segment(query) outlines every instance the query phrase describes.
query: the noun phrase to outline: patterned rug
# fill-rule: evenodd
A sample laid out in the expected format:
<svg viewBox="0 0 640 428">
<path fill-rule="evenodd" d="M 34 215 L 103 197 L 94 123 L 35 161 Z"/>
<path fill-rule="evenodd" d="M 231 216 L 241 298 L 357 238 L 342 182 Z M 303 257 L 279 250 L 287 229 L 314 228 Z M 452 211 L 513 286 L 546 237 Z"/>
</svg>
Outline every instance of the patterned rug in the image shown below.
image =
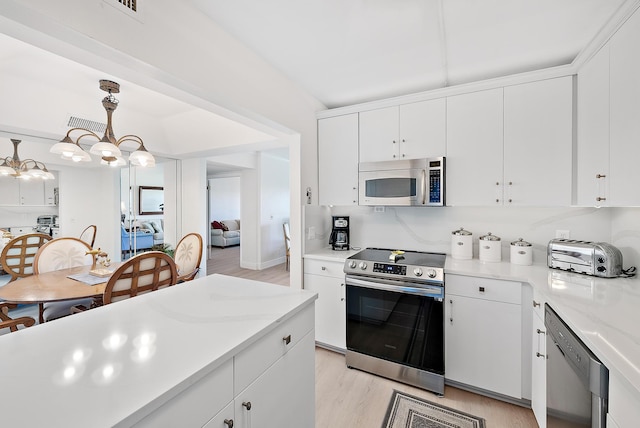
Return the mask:
<svg viewBox="0 0 640 428">
<path fill-rule="evenodd" d="M 485 428 L 485 420 L 481 418 L 446 407 L 394 390 L 382 428 Z"/>
</svg>

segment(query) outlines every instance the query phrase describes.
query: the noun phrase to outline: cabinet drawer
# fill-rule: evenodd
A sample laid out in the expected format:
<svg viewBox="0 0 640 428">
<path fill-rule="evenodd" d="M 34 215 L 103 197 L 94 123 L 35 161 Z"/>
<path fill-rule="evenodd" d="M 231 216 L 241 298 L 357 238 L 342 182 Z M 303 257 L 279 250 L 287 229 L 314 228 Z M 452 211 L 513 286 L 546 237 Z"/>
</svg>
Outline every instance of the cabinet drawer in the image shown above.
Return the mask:
<svg viewBox="0 0 640 428">
<path fill-rule="evenodd" d="M 340 262 L 327 261 L 311 259 L 304 258 L 304 274 L 312 274 L 326 276 L 336 277 L 340 278 L 344 277 L 344 264 Z"/>
<path fill-rule="evenodd" d="M 179 426 L 186 427 L 203 426 L 233 400 L 233 359 L 229 360 L 181 393 L 133 426 L 138 427 Z"/>
<path fill-rule="evenodd" d="M 234 386 L 236 395 L 242 391 L 258 377 L 262 373 L 297 343 L 306 334 L 314 328 L 314 324 L 315 310 L 314 305 L 310 305 L 301 312 L 277 327 L 272 331 L 235 357 L 235 363 Z M 290 337 L 290 341 L 287 344 L 285 339 Z"/>
<path fill-rule="evenodd" d="M 515 304 L 521 304 L 522 285 L 518 282 L 473 277 L 456 275 L 447 275 L 445 281 L 445 293 L 448 294 L 489 300 Z"/>
</svg>

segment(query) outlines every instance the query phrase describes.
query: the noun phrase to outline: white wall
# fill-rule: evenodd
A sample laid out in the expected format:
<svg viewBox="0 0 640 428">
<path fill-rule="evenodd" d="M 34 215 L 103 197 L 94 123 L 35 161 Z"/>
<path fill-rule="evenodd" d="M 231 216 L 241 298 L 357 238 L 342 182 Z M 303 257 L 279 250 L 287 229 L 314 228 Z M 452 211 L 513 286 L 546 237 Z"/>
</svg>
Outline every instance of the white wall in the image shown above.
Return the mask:
<svg viewBox="0 0 640 428">
<path fill-rule="evenodd" d="M 272 156 L 263 152 L 260 157 L 261 209 L 261 240 L 260 269 L 276 265 L 285 262 L 285 248 L 283 230 L 283 222 L 289 222 L 289 161 L 280 157 Z"/>
<path fill-rule="evenodd" d="M 261 247 L 261 237 L 258 226 L 261 218 L 260 193 L 261 189 L 259 177 L 259 173 L 257 169 L 248 169 L 241 172 L 241 224 L 240 267 L 250 269 L 258 269 L 260 262 L 259 251 Z"/>
<path fill-rule="evenodd" d="M 229 219 L 240 219 L 240 198 L 241 188 L 240 177 L 221 177 L 219 178 L 212 178 L 208 180 L 209 184 L 209 201 L 210 205 L 209 214 L 209 221 L 211 222 L 215 220 L 219 221 Z"/>
<path fill-rule="evenodd" d="M 611 243 L 620 249 L 623 254 L 623 266 L 625 269 L 632 265 L 640 268 L 640 208 L 611 208 Z"/>
</svg>

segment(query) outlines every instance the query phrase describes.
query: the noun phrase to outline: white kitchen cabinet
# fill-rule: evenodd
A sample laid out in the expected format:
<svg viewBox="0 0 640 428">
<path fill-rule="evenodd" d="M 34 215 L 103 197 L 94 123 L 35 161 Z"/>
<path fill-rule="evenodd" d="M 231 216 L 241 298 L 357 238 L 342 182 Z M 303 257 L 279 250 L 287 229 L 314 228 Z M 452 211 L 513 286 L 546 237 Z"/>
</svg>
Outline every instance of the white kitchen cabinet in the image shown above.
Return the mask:
<svg viewBox="0 0 640 428">
<path fill-rule="evenodd" d="M 632 427 L 636 427 L 640 418 L 640 398 L 632 385 L 629 384 L 629 380 L 623 378 L 610 370 L 609 383 L 609 413 L 608 418 L 614 420 L 617 425 L 621 428 Z"/>
<path fill-rule="evenodd" d="M 538 81 L 504 88 L 504 166 L 505 202 L 510 205 L 527 206 L 567 206 L 571 204 L 572 181 L 573 119 L 573 76 Z"/>
<path fill-rule="evenodd" d="M 582 206 L 608 206 L 610 202 L 608 186 L 610 173 L 609 166 L 609 108 L 609 46 L 606 45 L 580 69 L 577 79 L 577 133 L 576 156 L 576 204 Z"/>
<path fill-rule="evenodd" d="M 315 405 L 314 378 L 315 364 L 313 331 L 306 335 L 244 390 L 240 392 L 234 401 L 235 413 L 234 427 L 254 427 L 269 428 L 292 427 L 313 427 L 315 423 Z"/>
<path fill-rule="evenodd" d="M 0 203 L 2 205 L 19 205 L 20 195 L 19 180 L 11 177 L 0 177 L 0 193 L 2 196 Z"/>
<path fill-rule="evenodd" d="M 447 98 L 447 205 L 456 206 L 483 206 L 503 204 L 503 89 L 499 88 L 450 97 Z"/>
<path fill-rule="evenodd" d="M 446 148 L 446 106 L 443 98 L 361 112 L 359 127 L 360 137 L 359 162 L 366 162 L 411 159 L 438 156 L 444 156 Z"/>
<path fill-rule="evenodd" d="M 135 427 L 150 427 L 167 426 L 220 428 L 239 427 L 250 427 L 313 426 L 315 418 L 315 353 L 313 328 L 314 308 L 311 304 L 234 356 L 137 423 Z"/>
<path fill-rule="evenodd" d="M 20 205 L 39 206 L 45 205 L 45 196 L 44 198 L 45 189 L 44 180 L 39 180 L 31 179 L 29 180 L 19 180 L 20 194 Z"/>
<path fill-rule="evenodd" d="M 346 314 L 345 291 L 345 277 L 343 271 L 343 263 L 304 258 L 304 288 L 317 293 L 319 297 L 316 301 L 315 338 L 318 343 L 342 351 L 346 350 Z"/>
<path fill-rule="evenodd" d="M 44 204 L 48 206 L 56 206 L 58 203 L 58 188 L 59 184 L 58 175 L 56 171 L 51 171 L 56 178 L 52 180 L 44 180 Z"/>
<path fill-rule="evenodd" d="M 534 292 L 532 316 L 532 332 L 531 336 L 532 344 L 532 357 L 531 361 L 532 365 L 531 371 L 532 375 L 532 381 L 531 406 L 535 417 L 540 428 L 546 428 L 546 330 L 544 322 L 544 304 Z"/>
<path fill-rule="evenodd" d="M 51 180 L 31 179 L 27 180 L 23 179 L 16 179 L 12 177 L 5 177 L 0 180 L 0 194 L 2 194 L 2 201 L 0 201 L 0 205 L 13 206 L 36 206 L 55 205 L 54 190 L 57 186 L 58 180 Z"/>
<path fill-rule="evenodd" d="M 471 387 L 520 399 L 522 395 L 522 331 L 521 302 L 522 284 L 517 282 L 453 275 L 447 275 L 445 295 L 445 378 Z"/>
<path fill-rule="evenodd" d="M 640 73 L 640 52 L 637 47 L 640 39 L 640 12 L 636 11 L 629 19 L 613 36 L 610 40 L 610 77 L 609 81 L 610 93 L 610 168 L 609 186 L 610 206 L 640 206 L 640 193 L 637 185 L 640 180 L 640 169 L 637 164 L 640 157 L 640 119 Z"/>
<path fill-rule="evenodd" d="M 318 160 L 319 172 L 319 205 L 358 205 L 358 113 L 351 114 L 318 120 Z"/>
</svg>

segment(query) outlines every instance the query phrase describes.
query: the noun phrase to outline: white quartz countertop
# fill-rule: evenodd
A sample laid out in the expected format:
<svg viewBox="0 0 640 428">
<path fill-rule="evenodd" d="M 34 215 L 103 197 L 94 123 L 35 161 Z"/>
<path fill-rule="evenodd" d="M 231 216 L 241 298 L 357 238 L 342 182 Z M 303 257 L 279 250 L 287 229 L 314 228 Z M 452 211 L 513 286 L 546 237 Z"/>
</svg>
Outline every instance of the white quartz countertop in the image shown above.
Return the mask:
<svg viewBox="0 0 640 428">
<path fill-rule="evenodd" d="M 633 391 L 637 393 L 636 400 L 640 398 L 640 278 L 600 278 L 550 269 L 545 265 L 519 266 L 506 262 L 490 263 L 477 260 L 457 260 L 447 257 L 444 273 L 518 281 L 530 284 L 561 317 L 612 373 L 616 373 L 621 380 L 626 380 Z"/>
<path fill-rule="evenodd" d="M 324 248 L 307 253 L 304 254 L 304 258 L 327 261 L 332 261 L 344 263 L 347 258 L 361 251 L 363 249 L 351 249 L 342 251 L 332 250 L 329 246 Z"/>
<path fill-rule="evenodd" d="M 0 393 L 3 426 L 129 426 L 198 380 L 282 322 L 312 303 L 318 296 L 313 292 L 220 275 L 211 275 L 48 323 L 1 336 Z"/>
</svg>

